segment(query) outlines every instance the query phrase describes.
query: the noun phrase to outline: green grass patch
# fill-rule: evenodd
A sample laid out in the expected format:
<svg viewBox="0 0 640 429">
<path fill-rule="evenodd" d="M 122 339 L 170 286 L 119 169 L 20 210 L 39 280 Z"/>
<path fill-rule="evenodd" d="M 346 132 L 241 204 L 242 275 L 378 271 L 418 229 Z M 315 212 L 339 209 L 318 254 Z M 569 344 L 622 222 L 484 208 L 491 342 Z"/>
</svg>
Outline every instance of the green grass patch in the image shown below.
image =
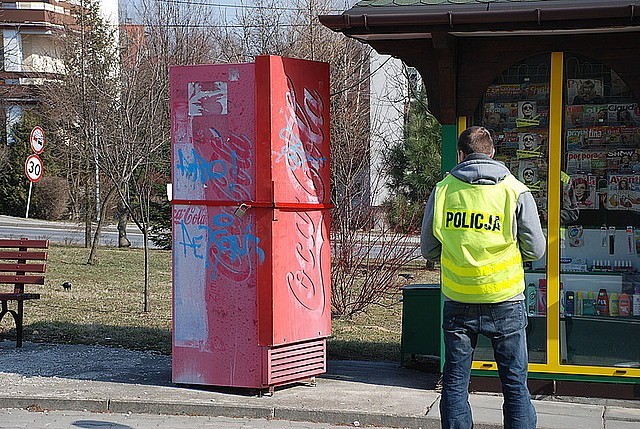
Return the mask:
<svg viewBox="0 0 640 429">
<path fill-rule="evenodd" d="M 50 250 L 47 265 L 46 282 L 45 286 L 27 286 L 27 292 L 41 293 L 41 299 L 25 302 L 25 341 L 79 344 L 94 344 L 138 350 L 152 350 L 167 354 L 171 352 L 171 255 L 170 251 L 152 250 L 150 258 L 149 312 L 143 312 L 143 251 L 139 249 L 100 248 L 96 265 L 87 265 L 88 248 L 53 245 Z M 387 297 L 384 306 L 372 306 L 368 311 L 349 320 L 336 319 L 332 324 L 333 333 L 328 342 L 328 355 L 330 359 L 377 360 L 398 361 L 400 356 L 401 316 L 402 308 L 400 291 Z M 433 283 L 438 281 L 438 273 L 419 267 L 408 267 L 406 271 L 415 277 L 407 283 Z M 0 339 L 15 340 L 15 331 L 11 317 L 7 315 L 0 325 Z M 64 290 L 61 284 L 66 281 L 73 283 L 71 290 Z"/>
</svg>

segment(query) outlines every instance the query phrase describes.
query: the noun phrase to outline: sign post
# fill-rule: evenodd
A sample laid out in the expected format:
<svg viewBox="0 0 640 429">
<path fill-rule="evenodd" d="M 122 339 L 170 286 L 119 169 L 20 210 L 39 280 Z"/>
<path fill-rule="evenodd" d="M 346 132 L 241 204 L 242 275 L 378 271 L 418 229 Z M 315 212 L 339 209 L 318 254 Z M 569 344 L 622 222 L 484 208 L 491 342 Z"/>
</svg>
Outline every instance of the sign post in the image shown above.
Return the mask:
<svg viewBox="0 0 640 429">
<path fill-rule="evenodd" d="M 43 128 L 39 126 L 35 126 L 32 130 L 29 138 L 31 147 L 34 153 L 28 156 L 25 162 L 25 173 L 30 182 L 25 218 L 28 218 L 29 214 L 29 210 L 32 191 L 33 183 L 37 182 L 42 178 L 43 170 L 43 164 L 41 159 L 38 155 L 43 152 L 46 141 L 46 137 Z"/>
</svg>

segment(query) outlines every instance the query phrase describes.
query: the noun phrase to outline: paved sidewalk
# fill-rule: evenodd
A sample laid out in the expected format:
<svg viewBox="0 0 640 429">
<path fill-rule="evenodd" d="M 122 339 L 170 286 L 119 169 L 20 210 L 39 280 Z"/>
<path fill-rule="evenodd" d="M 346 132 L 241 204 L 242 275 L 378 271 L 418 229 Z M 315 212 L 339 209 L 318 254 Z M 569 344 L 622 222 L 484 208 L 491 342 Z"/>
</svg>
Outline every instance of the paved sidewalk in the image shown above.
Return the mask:
<svg viewBox="0 0 640 429">
<path fill-rule="evenodd" d="M 328 373 L 318 378 L 314 386 L 299 384 L 279 389 L 272 395 L 259 396 L 245 390 L 172 385 L 170 378 L 170 356 L 98 346 L 62 345 L 26 343 L 22 349 L 16 349 L 13 342 L 3 340 L 0 344 L 0 408 L 19 408 L 126 413 L 177 414 L 235 417 L 264 418 L 316 422 L 337 425 L 421 428 L 439 428 L 437 375 L 400 367 L 394 363 L 347 361 L 329 361 Z M 594 399 L 549 397 L 535 399 L 540 429 L 628 429 L 640 427 L 640 402 Z M 500 395 L 479 393 L 470 395 L 477 429 L 502 428 L 501 399 Z"/>
</svg>

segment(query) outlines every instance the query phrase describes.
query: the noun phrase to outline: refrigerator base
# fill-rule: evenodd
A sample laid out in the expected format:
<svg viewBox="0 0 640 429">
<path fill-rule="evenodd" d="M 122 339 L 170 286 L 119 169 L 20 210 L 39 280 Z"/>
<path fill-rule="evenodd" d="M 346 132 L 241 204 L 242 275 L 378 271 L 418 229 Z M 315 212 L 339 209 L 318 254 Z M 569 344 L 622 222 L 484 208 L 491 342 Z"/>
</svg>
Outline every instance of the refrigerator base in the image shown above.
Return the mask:
<svg viewBox="0 0 640 429">
<path fill-rule="evenodd" d="M 172 365 L 172 382 L 179 384 L 202 385 L 225 387 L 235 387 L 259 389 L 267 389 L 272 392 L 274 387 L 300 382 L 308 382 L 313 380 L 315 376 L 320 375 L 326 372 L 326 338 L 319 338 L 290 344 L 265 347 L 256 346 L 257 353 L 261 355 L 261 359 L 254 360 L 247 357 L 246 353 L 237 354 L 232 351 L 203 351 L 180 347 L 174 347 Z"/>
</svg>

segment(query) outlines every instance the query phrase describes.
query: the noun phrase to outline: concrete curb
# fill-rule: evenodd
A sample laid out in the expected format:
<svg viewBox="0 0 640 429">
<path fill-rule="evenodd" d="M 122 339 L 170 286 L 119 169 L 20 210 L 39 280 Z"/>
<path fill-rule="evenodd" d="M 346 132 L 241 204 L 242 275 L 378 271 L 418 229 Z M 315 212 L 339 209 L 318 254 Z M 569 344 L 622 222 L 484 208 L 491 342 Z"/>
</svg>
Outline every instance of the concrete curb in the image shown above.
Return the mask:
<svg viewBox="0 0 640 429">
<path fill-rule="evenodd" d="M 271 419 L 274 415 L 274 409 L 270 407 L 249 406 L 208 403 L 149 401 L 117 400 L 109 400 L 109 411 L 116 413 L 131 413 L 140 414 L 171 415 L 210 416 L 219 416 L 235 418 L 258 418 Z"/>
<path fill-rule="evenodd" d="M 356 426 L 367 426 L 409 428 L 436 429 L 440 429 L 440 420 L 424 416 L 407 416 L 379 413 L 364 413 L 360 411 L 330 410 L 296 409 L 294 408 L 275 408 L 273 418 L 283 420 L 320 423 L 333 425 Z"/>
<path fill-rule="evenodd" d="M 268 419 L 284 420 L 356 427 L 376 426 L 381 427 L 435 429 L 441 428 L 439 418 L 424 416 L 408 416 L 347 410 L 302 409 L 285 407 L 269 407 L 215 404 L 214 403 L 175 402 L 109 399 L 66 399 L 43 397 L 0 397 L 0 409 L 20 409 L 70 411 L 86 411 L 102 413 L 168 415 L 210 416 L 215 417 Z M 502 425 L 482 423 L 475 423 L 476 429 L 501 429 Z"/>
<path fill-rule="evenodd" d="M 69 399 L 38 397 L 0 397 L 0 409 L 12 408 L 42 410 L 54 410 L 77 411 L 104 412 L 109 412 L 109 401 L 106 399 Z"/>
</svg>

